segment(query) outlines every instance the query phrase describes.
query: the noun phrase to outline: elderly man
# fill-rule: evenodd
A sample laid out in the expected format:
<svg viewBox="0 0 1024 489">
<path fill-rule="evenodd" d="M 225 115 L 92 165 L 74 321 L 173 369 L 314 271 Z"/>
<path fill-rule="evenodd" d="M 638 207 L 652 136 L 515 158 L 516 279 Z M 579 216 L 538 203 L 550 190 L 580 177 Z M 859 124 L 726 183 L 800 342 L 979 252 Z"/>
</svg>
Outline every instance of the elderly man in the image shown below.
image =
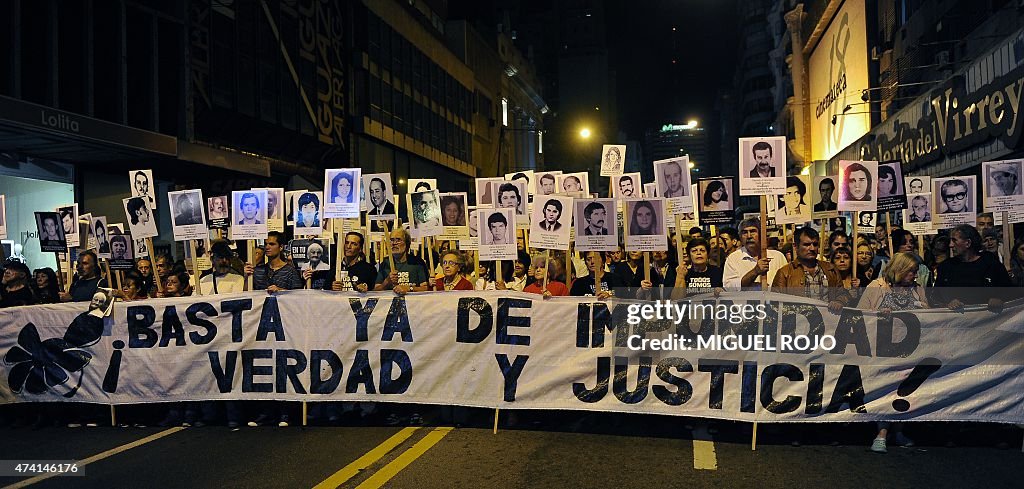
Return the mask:
<svg viewBox="0 0 1024 489">
<path fill-rule="evenodd" d="M 411 238 L 402 227 L 391 233 L 390 241 L 395 270 L 391 270 L 391 265 L 389 259 L 382 259 L 374 290 L 379 291 L 390 290 L 399 295 L 404 295 L 410 292 L 420 292 L 429 290 L 429 277 L 426 264 L 419 258 L 408 253 L 411 242 Z"/>
<path fill-rule="evenodd" d="M 778 271 L 786 264 L 786 258 L 782 253 L 776 250 L 767 250 L 765 258 L 760 258 L 761 249 L 760 234 L 760 228 L 761 224 L 759 218 L 750 218 L 741 222 L 740 229 L 740 236 L 742 245 L 727 257 L 723 271 L 723 285 L 729 290 L 752 289 L 760 290 L 759 278 L 765 276 L 768 284 L 772 284 Z"/>
<path fill-rule="evenodd" d="M 77 274 L 70 287 L 69 292 L 59 292 L 61 302 L 67 302 L 71 301 L 75 302 L 90 301 L 96 291 L 97 287 L 108 287 L 106 280 L 100 277 L 99 268 L 97 265 L 97 256 L 93 251 L 89 250 L 79 253 L 77 265 Z"/>
</svg>

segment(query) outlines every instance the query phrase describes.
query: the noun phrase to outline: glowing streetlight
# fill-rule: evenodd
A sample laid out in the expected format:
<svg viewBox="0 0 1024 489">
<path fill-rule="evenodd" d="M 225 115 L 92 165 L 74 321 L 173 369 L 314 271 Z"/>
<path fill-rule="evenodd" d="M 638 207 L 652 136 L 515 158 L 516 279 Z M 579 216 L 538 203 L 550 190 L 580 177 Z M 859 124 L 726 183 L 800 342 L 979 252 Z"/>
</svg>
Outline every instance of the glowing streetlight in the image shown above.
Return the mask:
<svg viewBox="0 0 1024 489">
<path fill-rule="evenodd" d="M 590 138 L 591 134 L 591 132 L 589 128 L 582 128 L 579 132 L 579 136 L 584 139 L 586 139 Z"/>
<path fill-rule="evenodd" d="M 687 126 L 688 126 L 691 128 L 697 127 L 698 123 L 698 121 L 694 119 L 692 119 L 687 122 Z"/>
</svg>

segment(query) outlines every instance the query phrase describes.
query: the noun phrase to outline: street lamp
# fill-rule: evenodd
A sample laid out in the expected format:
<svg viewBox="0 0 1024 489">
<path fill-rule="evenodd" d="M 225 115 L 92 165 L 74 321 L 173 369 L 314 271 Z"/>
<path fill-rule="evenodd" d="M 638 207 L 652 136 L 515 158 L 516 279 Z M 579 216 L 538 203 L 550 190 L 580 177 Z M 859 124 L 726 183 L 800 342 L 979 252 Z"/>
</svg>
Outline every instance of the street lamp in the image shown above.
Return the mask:
<svg viewBox="0 0 1024 489">
<path fill-rule="evenodd" d="M 585 128 L 580 129 L 579 134 L 580 137 L 584 139 L 589 139 L 591 135 L 591 131 L 589 128 L 583 127 Z"/>
<path fill-rule="evenodd" d="M 694 128 L 698 125 L 698 121 L 694 119 L 692 119 L 688 121 L 686 125 L 690 127 L 688 128 Z"/>
</svg>

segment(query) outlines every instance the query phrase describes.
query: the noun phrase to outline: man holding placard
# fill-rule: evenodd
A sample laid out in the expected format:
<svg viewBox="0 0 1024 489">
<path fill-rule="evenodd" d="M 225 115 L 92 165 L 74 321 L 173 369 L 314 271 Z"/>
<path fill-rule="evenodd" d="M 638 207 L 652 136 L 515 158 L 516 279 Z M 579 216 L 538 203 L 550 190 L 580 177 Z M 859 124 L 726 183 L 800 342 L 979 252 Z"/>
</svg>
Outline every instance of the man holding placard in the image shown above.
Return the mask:
<svg viewBox="0 0 1024 489">
<path fill-rule="evenodd" d="M 393 256 L 394 271 L 391 267 L 390 260 L 381 260 L 374 291 L 392 290 L 396 295 L 404 295 L 410 292 L 421 292 L 429 290 L 429 276 L 426 265 L 422 259 L 408 254 L 411 242 L 411 237 L 402 227 L 392 231 L 390 238 L 391 252 Z"/>
</svg>

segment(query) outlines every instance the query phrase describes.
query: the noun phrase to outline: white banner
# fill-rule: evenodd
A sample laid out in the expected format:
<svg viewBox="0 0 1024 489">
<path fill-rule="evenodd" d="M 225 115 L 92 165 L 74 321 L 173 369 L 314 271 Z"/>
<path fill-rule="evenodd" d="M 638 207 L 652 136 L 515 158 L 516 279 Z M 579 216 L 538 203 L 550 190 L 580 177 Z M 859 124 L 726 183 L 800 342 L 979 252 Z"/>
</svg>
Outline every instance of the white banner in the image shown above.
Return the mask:
<svg viewBox="0 0 1024 489">
<path fill-rule="evenodd" d="M 673 314 L 704 318 L 675 324 L 673 319 L 639 320 L 655 316 L 654 304 L 622 301 L 594 302 L 594 298 L 558 297 L 545 301 L 532 294 L 475 291 L 397 295 L 292 291 L 269 295 L 263 292 L 117 303 L 107 320 L 86 315 L 86 303 L 22 307 L 0 310 L 0 353 L 0 402 L 71 401 L 122 404 L 162 401 L 245 399 L 375 401 L 463 405 L 493 408 L 558 409 L 668 414 L 764 422 L 794 421 L 845 422 L 901 420 L 1024 422 L 1024 401 L 1018 394 L 1024 387 L 1024 307 L 1015 304 L 1002 312 L 930 310 L 896 313 L 888 320 L 852 308 L 832 316 L 822 304 L 776 293 L 728 293 L 706 302 L 680 302 Z M 738 333 L 781 351 L 739 351 L 701 347 L 700 341 L 722 341 L 727 348 Z M 676 351 L 634 350 L 626 346 L 671 336 L 682 338 Z"/>
</svg>

